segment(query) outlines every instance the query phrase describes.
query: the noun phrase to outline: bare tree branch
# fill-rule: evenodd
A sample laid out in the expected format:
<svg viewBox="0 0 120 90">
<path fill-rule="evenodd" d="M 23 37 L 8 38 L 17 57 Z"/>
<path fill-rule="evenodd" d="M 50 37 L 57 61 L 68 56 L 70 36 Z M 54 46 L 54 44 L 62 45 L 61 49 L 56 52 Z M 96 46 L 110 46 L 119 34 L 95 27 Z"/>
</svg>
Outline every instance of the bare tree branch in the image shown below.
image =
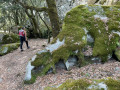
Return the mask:
<svg viewBox="0 0 120 90">
<path fill-rule="evenodd" d="M 27 9 L 34 10 L 38 12 L 47 11 L 49 9 L 46 7 L 42 7 L 40 8 L 32 6 L 27 5 L 21 2 L 19 1 L 21 0 L 15 0 L 15 2 L 19 3 L 23 8 Z"/>
</svg>

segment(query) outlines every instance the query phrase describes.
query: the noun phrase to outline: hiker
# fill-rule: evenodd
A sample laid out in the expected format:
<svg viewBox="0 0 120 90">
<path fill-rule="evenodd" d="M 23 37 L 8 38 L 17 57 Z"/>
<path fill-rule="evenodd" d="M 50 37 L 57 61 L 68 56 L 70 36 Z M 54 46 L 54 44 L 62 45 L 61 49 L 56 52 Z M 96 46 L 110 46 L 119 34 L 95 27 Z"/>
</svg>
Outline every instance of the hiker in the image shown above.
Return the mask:
<svg viewBox="0 0 120 90">
<path fill-rule="evenodd" d="M 26 42 L 27 49 L 31 48 L 28 46 L 27 34 L 25 28 L 24 27 L 19 30 L 20 42 L 20 48 L 22 52 L 23 50 L 22 46 L 24 41 Z"/>
</svg>

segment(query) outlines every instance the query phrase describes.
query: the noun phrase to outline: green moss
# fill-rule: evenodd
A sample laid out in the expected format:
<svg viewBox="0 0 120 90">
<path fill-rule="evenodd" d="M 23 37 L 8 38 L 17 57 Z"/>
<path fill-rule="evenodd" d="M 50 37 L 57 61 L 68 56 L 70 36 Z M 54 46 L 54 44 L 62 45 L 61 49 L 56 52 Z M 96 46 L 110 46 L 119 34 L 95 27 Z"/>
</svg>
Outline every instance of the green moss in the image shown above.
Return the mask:
<svg viewBox="0 0 120 90">
<path fill-rule="evenodd" d="M 19 42 L 19 36 L 16 34 L 7 34 L 3 36 L 2 43 L 5 44 L 14 43 Z"/>
<path fill-rule="evenodd" d="M 55 73 L 55 67 L 51 58 L 52 58 L 52 56 L 50 52 L 44 52 L 40 54 L 39 55 L 38 53 L 36 58 L 32 63 L 31 61 L 31 65 L 36 67 L 36 69 L 41 67 L 41 70 L 37 71 L 32 70 L 32 75 L 31 73 L 32 78 L 30 80 L 26 81 L 23 82 L 26 84 L 30 84 L 34 83 L 37 77 L 37 76 L 41 76 L 45 75 L 48 71 L 49 69 L 53 69 L 53 73 Z"/>
<path fill-rule="evenodd" d="M 37 75 L 32 73 L 32 75 L 31 79 L 27 81 L 28 80 L 24 80 L 24 84 L 33 84 L 35 81 L 37 77 Z"/>
<path fill-rule="evenodd" d="M 19 47 L 20 43 L 14 43 L 10 44 L 6 44 L 1 46 L 0 51 L 0 56 L 4 55 L 12 51 L 17 49 Z"/>
<path fill-rule="evenodd" d="M 106 85 L 108 86 L 108 90 L 120 90 L 120 80 L 114 80 L 110 78 L 111 79 L 105 80 Z"/>
<path fill-rule="evenodd" d="M 101 83 L 105 84 L 107 86 L 108 90 L 120 90 L 120 86 L 119 88 L 120 84 L 120 81 L 118 80 L 114 80 L 110 78 L 108 79 L 104 80 L 106 79 L 95 80 L 93 79 L 89 79 L 85 80 L 87 79 L 72 80 L 68 80 L 57 88 L 57 86 L 47 87 L 43 90 L 104 90 L 104 86 L 103 88 L 100 88 L 98 84 Z M 92 84 L 93 88 L 92 86 L 91 89 L 87 87 L 91 86 Z"/>
<path fill-rule="evenodd" d="M 116 49 L 115 51 L 115 55 L 116 55 L 119 61 L 120 61 L 120 49 Z"/>
<path fill-rule="evenodd" d="M 36 61 L 34 61 L 30 64 L 37 67 L 42 65 L 46 65 L 50 62 L 51 58 L 51 53 L 49 52 L 45 52 L 41 54 L 37 54 L 37 56 L 35 60 Z"/>
<path fill-rule="evenodd" d="M 119 5 L 120 7 L 120 1 L 118 1 L 114 4 L 117 5 Z"/>
<path fill-rule="evenodd" d="M 48 6 L 47 10 L 48 8 L 48 15 L 49 15 L 52 27 L 52 32 L 54 39 L 59 33 L 60 29 L 60 25 L 59 18 L 57 13 L 56 2 L 55 0 L 46 0 Z"/>
<path fill-rule="evenodd" d="M 73 9 L 69 12 L 67 14 L 65 18 L 63 27 L 61 32 L 57 37 L 55 40 L 54 38 L 53 43 L 55 43 L 56 39 L 58 38 L 62 41 L 65 37 L 65 43 L 66 45 L 57 50 L 53 53 L 53 57 L 56 53 L 59 55 L 61 54 L 62 57 L 62 59 L 64 59 L 68 58 L 71 52 L 71 51 L 78 50 L 80 51 L 82 47 L 83 49 L 86 44 L 87 44 L 85 39 L 82 41 L 83 36 L 87 36 L 86 35 L 84 31 L 84 27 L 85 28 L 89 31 L 88 32 L 94 39 L 95 40 L 93 48 L 93 55 L 101 57 L 102 61 L 107 61 L 107 58 L 108 54 L 112 53 L 113 49 L 114 51 L 116 47 L 116 41 L 118 40 L 118 36 L 114 34 L 113 34 L 111 38 L 109 40 L 109 36 L 111 35 L 112 30 L 120 31 L 119 28 L 119 18 L 120 10 L 118 10 L 118 7 L 101 6 L 101 9 L 100 6 L 85 6 L 81 5 Z M 107 15 L 105 16 L 109 18 L 108 24 L 107 22 L 108 28 L 108 30 L 106 30 L 106 26 L 104 22 L 99 18 L 94 19 L 94 15 L 96 15 L 101 12 L 102 15 Z M 64 51 L 68 51 L 66 53 L 62 52 L 62 48 L 66 48 L 66 50 Z M 77 46 L 74 44 L 77 43 L 77 42 L 81 44 Z M 101 11 L 103 8 L 104 12 Z M 59 58 L 61 58 L 60 56 L 57 57 Z M 97 12 L 95 10 L 96 8 Z M 70 46 L 70 50 L 69 48 Z M 57 56 L 56 54 L 55 56 Z"/>
<path fill-rule="evenodd" d="M 52 57 L 51 53 L 49 52 L 44 52 L 41 54 L 37 54 L 37 56 L 35 60 L 36 61 L 31 62 L 31 65 L 37 67 L 43 66 L 44 68 L 43 67 L 42 71 L 38 72 L 37 75 L 41 76 L 46 74 L 49 69 L 52 68 L 54 69 L 54 65 L 51 57 Z"/>
<path fill-rule="evenodd" d="M 78 79 L 80 80 L 68 80 L 59 87 L 57 88 L 52 88 L 48 87 L 44 89 L 46 90 L 86 90 L 87 88 L 90 84 L 87 80 L 83 79 Z"/>
</svg>

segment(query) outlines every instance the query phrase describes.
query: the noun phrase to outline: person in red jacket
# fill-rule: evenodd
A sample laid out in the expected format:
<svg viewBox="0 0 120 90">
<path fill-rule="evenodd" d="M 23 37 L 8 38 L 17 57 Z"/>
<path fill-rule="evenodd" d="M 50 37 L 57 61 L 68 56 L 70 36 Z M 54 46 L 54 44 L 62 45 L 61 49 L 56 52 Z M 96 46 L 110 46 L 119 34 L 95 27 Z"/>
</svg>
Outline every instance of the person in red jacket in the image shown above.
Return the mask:
<svg viewBox="0 0 120 90">
<path fill-rule="evenodd" d="M 20 48 L 22 52 L 23 50 L 23 48 L 22 48 L 24 40 L 26 43 L 26 45 L 29 50 L 30 47 L 28 45 L 27 34 L 25 28 L 24 27 L 19 30 L 20 42 Z"/>
</svg>

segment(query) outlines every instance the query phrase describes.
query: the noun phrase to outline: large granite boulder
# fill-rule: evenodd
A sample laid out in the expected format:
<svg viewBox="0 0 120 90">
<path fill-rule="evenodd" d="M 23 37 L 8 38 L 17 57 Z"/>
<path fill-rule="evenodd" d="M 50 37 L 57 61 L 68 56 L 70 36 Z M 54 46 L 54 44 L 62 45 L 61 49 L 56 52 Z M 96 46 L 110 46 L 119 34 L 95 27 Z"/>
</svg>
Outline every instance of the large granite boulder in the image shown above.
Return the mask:
<svg viewBox="0 0 120 90">
<path fill-rule="evenodd" d="M 114 5 L 120 5 L 120 0 L 87 0 L 87 4 L 94 5 L 94 4 L 103 5 L 109 5 L 107 6 Z"/>
<path fill-rule="evenodd" d="M 29 70 L 29 74 L 25 74 L 31 77 L 28 78 L 30 79 L 25 79 L 25 82 L 28 83 L 32 83 L 34 82 L 36 77 L 40 75 L 45 75 L 51 68 L 54 73 L 55 73 L 56 68 L 55 67 L 56 63 L 58 63 L 61 59 L 65 64 L 69 59 L 69 57 L 73 56 L 77 57 L 77 62 L 78 66 L 83 66 L 84 62 L 85 64 L 84 56 L 83 52 L 87 44 L 91 45 L 92 49 L 93 48 L 91 53 L 89 54 L 93 57 L 99 57 L 102 63 L 106 62 L 113 51 L 115 51 L 117 46 L 116 43 L 119 39 L 120 28 L 119 24 L 120 25 L 119 21 L 120 21 L 119 17 L 120 15 L 120 11 L 119 6 L 97 6 L 81 5 L 77 7 L 72 9 L 70 12 L 68 12 L 64 20 L 64 25 L 63 23 L 62 29 L 58 36 L 54 39 L 53 40 L 51 44 L 47 48 L 46 46 L 46 50 L 41 51 L 37 53 L 35 58 L 29 62 L 30 67 L 32 67 L 33 68 Z M 71 66 L 69 65 L 71 64 L 67 65 L 65 66 Z M 91 44 L 92 42 L 92 46 Z M 36 71 L 37 69 L 37 73 Z"/>
</svg>

